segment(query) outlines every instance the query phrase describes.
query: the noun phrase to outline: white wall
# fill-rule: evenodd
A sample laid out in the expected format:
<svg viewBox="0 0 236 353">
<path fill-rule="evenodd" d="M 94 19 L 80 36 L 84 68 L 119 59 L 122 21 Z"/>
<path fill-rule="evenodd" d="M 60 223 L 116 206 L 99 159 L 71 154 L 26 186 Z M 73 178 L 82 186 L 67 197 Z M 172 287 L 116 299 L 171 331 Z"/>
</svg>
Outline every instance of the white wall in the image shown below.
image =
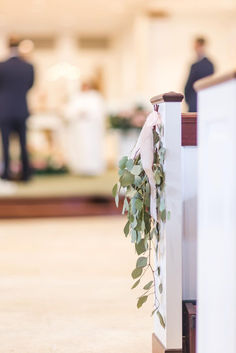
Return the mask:
<svg viewBox="0 0 236 353">
<path fill-rule="evenodd" d="M 208 39 L 208 53 L 210 58 L 214 61 L 215 67 L 217 72 L 224 72 L 230 70 L 235 67 L 236 57 L 236 29 L 235 12 L 217 11 L 213 8 L 211 12 L 204 11 L 196 16 L 193 10 L 180 14 L 171 14 L 165 18 L 153 19 L 140 15 L 135 18 L 115 36 L 112 59 L 114 62 L 113 80 L 117 83 L 116 97 L 124 101 L 142 101 L 146 103 L 151 96 L 172 90 L 183 92 L 184 87 L 190 66 L 196 59 L 193 49 L 193 40 L 196 36 L 203 35 Z"/>
<path fill-rule="evenodd" d="M 171 13 L 165 18 L 152 19 L 141 14 L 134 14 L 124 27 L 120 28 L 119 32 L 112 34 L 112 45 L 110 49 L 92 50 L 87 50 L 76 48 L 70 45 L 68 51 L 68 44 L 61 52 L 59 48 L 63 42 L 64 34 L 58 34 L 58 46 L 57 50 L 35 51 L 34 60 L 41 78 L 50 63 L 63 58 L 72 61 L 78 66 L 83 77 L 88 76 L 99 67 L 104 73 L 104 81 L 105 95 L 110 103 L 116 101 L 126 104 L 137 102 L 147 103 L 149 98 L 156 94 L 172 90 L 183 92 L 184 85 L 190 65 L 194 59 L 194 54 L 192 48 L 192 40 L 197 35 L 205 35 L 209 40 L 209 55 L 215 63 L 218 72 L 230 70 L 236 64 L 236 29 L 235 12 L 230 13 L 226 11 L 216 12 L 213 7 L 212 12 L 202 12 L 196 16 L 193 9 L 187 12 Z M 0 57 L 2 57 L 5 50 L 5 39 L 6 33 L 2 32 L 0 39 Z M 73 33 L 67 39 L 67 43 L 73 43 Z"/>
<path fill-rule="evenodd" d="M 149 80 L 147 90 L 149 96 L 157 93 L 171 90 L 183 92 L 184 86 L 187 76 L 190 64 L 195 60 L 192 46 L 192 42 L 195 36 L 202 35 L 208 38 L 209 45 L 208 49 L 209 57 L 214 61 L 217 72 L 224 72 L 230 70 L 235 67 L 236 59 L 236 27 L 235 14 L 225 13 L 227 12 L 214 13 L 214 8 L 212 14 L 206 14 L 203 12 L 200 16 L 196 16 L 193 11 L 187 14 L 171 16 L 163 19 L 152 21 L 150 25 L 149 64 L 150 69 L 149 74 Z"/>
</svg>

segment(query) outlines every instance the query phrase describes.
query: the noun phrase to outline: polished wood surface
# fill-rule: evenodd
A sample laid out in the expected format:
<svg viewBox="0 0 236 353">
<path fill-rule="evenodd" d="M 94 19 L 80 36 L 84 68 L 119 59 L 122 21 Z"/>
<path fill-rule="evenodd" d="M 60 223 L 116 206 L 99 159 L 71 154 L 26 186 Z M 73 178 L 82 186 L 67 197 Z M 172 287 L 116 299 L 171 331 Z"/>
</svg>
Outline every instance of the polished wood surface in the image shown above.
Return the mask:
<svg viewBox="0 0 236 353">
<path fill-rule="evenodd" d="M 153 332 L 152 339 L 152 353 L 182 353 L 182 349 L 166 349 L 162 344 L 154 333 Z"/>
<path fill-rule="evenodd" d="M 217 84 L 223 83 L 236 78 L 236 70 L 232 71 L 223 75 L 216 74 L 212 75 L 209 76 L 199 80 L 194 83 L 194 89 L 197 91 L 208 88 L 212 86 L 219 85 Z"/>
<path fill-rule="evenodd" d="M 196 353 L 196 305 L 196 301 L 184 301 L 183 304 L 183 335 L 185 339 L 185 343 L 186 353 Z"/>
<path fill-rule="evenodd" d="M 182 113 L 181 117 L 182 119 L 182 146 L 197 146 L 197 113 Z"/>
<path fill-rule="evenodd" d="M 13 218 L 26 218 L 49 217 L 63 217 L 107 215 L 112 215 L 121 214 L 122 208 L 121 206 L 117 209 L 115 205 L 113 197 L 104 197 L 40 197 L 2 198 L 0 200 L 0 219 Z"/>
<path fill-rule="evenodd" d="M 183 100 L 184 96 L 182 93 L 177 93 L 172 91 L 170 92 L 169 92 L 155 96 L 150 99 L 150 102 L 154 105 L 165 102 L 181 102 Z"/>
</svg>

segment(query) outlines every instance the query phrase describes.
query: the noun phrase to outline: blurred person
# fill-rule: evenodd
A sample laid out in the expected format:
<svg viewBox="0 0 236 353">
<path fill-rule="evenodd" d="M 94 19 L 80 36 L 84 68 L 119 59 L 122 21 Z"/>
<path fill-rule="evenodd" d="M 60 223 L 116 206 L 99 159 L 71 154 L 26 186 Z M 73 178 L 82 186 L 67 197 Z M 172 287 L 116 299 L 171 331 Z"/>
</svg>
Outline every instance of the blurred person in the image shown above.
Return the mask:
<svg viewBox="0 0 236 353">
<path fill-rule="evenodd" d="M 34 45 L 33 41 L 32 41 L 28 39 L 24 39 L 26 40 L 22 40 L 19 44 L 18 53 L 19 51 L 19 57 L 20 57 L 25 60 L 28 61 L 31 59 L 32 54 L 34 50 Z"/>
<path fill-rule="evenodd" d="M 185 87 L 185 98 L 189 108 L 189 112 L 197 112 L 197 95 L 194 89 L 193 84 L 198 80 L 214 73 L 214 66 L 212 62 L 206 57 L 206 38 L 200 37 L 195 39 L 194 44 L 194 49 L 197 56 L 197 61 L 192 64 L 188 78 Z"/>
<path fill-rule="evenodd" d="M 104 101 L 100 93 L 96 90 L 94 85 L 90 82 L 84 82 L 81 88 L 81 92 L 76 93 L 70 100 L 66 107 L 65 112 L 67 118 L 69 122 L 68 131 L 67 158 L 70 170 L 75 174 L 93 176 L 102 174 L 105 170 L 104 141 L 105 119 Z"/>
<path fill-rule="evenodd" d="M 4 168 L 2 176 L 2 179 L 11 180 L 10 169 L 9 144 L 11 132 L 14 132 L 18 135 L 21 149 L 22 171 L 21 179 L 27 181 L 30 177 L 30 171 L 28 155 L 26 143 L 26 121 L 29 115 L 26 97 L 28 90 L 32 87 L 34 80 L 34 70 L 32 65 L 19 57 L 19 40 L 15 37 L 11 37 L 9 40 L 9 47 L 10 55 L 8 60 L 0 63 L 0 125 L 2 137 Z"/>
</svg>

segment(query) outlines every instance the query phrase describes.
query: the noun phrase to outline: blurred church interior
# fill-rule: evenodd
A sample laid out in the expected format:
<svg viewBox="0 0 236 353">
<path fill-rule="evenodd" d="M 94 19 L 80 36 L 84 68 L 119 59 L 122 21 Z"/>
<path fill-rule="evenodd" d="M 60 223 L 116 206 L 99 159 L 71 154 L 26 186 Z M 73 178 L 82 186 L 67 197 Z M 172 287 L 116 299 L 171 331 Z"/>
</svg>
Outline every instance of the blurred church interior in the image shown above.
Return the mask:
<svg viewBox="0 0 236 353">
<path fill-rule="evenodd" d="M 0 57 L 3 61 L 7 56 L 7 38 L 12 32 L 22 39 L 20 50 L 23 57 L 34 64 L 36 75 L 35 83 L 28 97 L 31 114 L 28 124 L 28 142 L 31 160 L 36 175 L 62 173 L 70 181 L 61 184 L 57 190 L 58 180 L 50 184 L 51 179 L 37 178 L 27 185 L 1 188 L 1 194 L 15 193 L 20 196 L 46 191 L 54 195 L 62 192 L 67 193 L 67 186 L 74 184 L 69 193 L 80 194 L 80 184 L 71 176 L 70 159 L 70 123 L 65 114 L 65 106 L 84 81 L 91 80 L 104 98 L 105 116 L 105 133 L 103 137 L 103 151 L 106 167 L 103 174 L 107 190 L 100 190 L 109 194 L 114 180 L 114 169 L 121 154 L 128 153 L 134 144 L 137 134 L 137 129 L 145 118 L 145 113 L 151 110 L 148 99 L 157 93 L 171 90 L 182 93 L 190 65 L 194 61 L 193 40 L 197 35 L 203 35 L 208 41 L 208 56 L 213 60 L 217 73 L 226 72 L 234 67 L 236 59 L 235 39 L 236 35 L 235 12 L 235 5 L 233 0 L 223 2 L 210 0 L 198 2 L 197 7 L 192 1 L 154 1 L 132 0 L 111 1 L 107 0 L 79 2 L 73 0 L 63 1 L 25 0 L 24 3 L 2 0 L 0 15 Z M 121 126 L 113 126 L 113 117 L 132 117 L 131 129 L 123 130 Z M 17 143 L 12 142 L 12 169 L 17 172 L 19 168 L 18 160 L 19 154 Z M 143 116 L 136 114 L 136 107 L 143 108 Z M 83 191 L 86 184 L 83 179 Z"/>
<path fill-rule="evenodd" d="M 0 60 L 5 60 L 8 55 L 7 41 L 10 34 L 16 35 L 21 39 L 20 54 L 35 67 L 35 83 L 28 97 L 31 115 L 28 120 L 28 146 L 33 173 L 32 181 L 21 183 L 16 180 L 0 183 L 1 257 L 1 335 L 0 353 L 61 353 L 106 353 L 117 352 L 138 353 L 151 352 L 151 343 L 146 341 L 152 330 L 152 323 L 148 316 L 149 308 L 137 313 L 134 303 L 134 294 L 129 292 L 129 272 L 133 259 L 122 237 L 124 221 L 114 204 L 111 193 L 112 187 L 117 178 L 118 159 L 132 149 L 147 115 L 152 109 L 149 99 L 153 96 L 168 91 L 183 92 L 190 66 L 194 60 L 193 41 L 196 36 L 204 36 L 208 41 L 207 55 L 214 62 L 216 73 L 224 73 L 236 67 L 236 5 L 235 0 L 115 0 L 21 0 L 0 0 Z M 103 130 L 101 143 L 103 167 L 93 174 L 77 171 L 72 161 L 83 155 L 83 148 L 70 146 L 71 133 L 76 134 L 67 109 L 71 100 L 81 89 L 84 82 L 90 82 L 103 101 Z M 18 140 L 12 135 L 11 154 L 11 171 L 16 176 L 20 169 Z M 92 156 L 96 153 L 96 140 L 90 132 L 98 126 L 92 122 L 86 133 Z M 121 265 L 115 248 L 124 254 Z M 183 103 L 183 112 L 187 112 L 187 105 Z M 49 218 L 66 216 L 75 218 Z M 0 159 L 0 171 L 4 167 Z"/>
</svg>

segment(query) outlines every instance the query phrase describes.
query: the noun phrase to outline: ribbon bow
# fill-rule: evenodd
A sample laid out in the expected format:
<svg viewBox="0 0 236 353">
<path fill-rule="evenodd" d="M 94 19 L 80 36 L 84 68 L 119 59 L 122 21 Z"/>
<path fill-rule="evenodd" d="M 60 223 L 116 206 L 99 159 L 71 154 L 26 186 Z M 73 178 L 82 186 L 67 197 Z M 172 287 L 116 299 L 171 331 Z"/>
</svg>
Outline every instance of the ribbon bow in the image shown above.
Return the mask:
<svg viewBox="0 0 236 353">
<path fill-rule="evenodd" d="M 156 199 L 156 185 L 154 176 L 152 168 L 153 164 L 154 152 L 153 129 L 156 126 L 161 126 L 161 118 L 160 113 L 154 111 L 149 114 L 144 125 L 140 133 L 137 143 L 132 151 L 131 156 L 133 158 L 140 154 L 142 166 L 148 178 L 150 186 L 150 213 L 153 219 L 157 222 Z"/>
</svg>

